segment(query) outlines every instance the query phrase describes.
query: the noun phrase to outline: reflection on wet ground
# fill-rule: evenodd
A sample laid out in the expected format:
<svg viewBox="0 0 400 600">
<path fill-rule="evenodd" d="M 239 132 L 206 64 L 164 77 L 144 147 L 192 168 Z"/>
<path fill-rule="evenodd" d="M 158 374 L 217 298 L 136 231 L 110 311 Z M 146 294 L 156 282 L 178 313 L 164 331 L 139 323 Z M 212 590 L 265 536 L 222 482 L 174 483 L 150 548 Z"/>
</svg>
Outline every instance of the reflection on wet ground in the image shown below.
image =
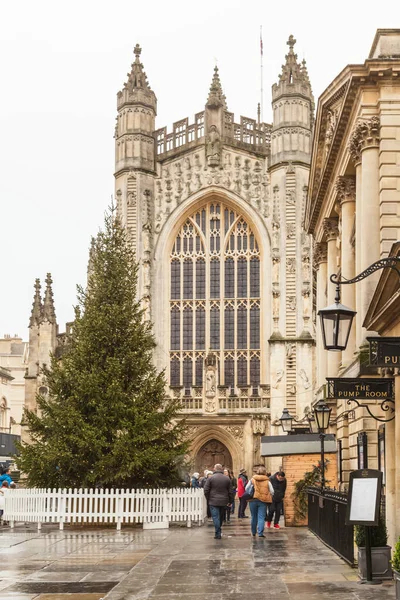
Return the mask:
<svg viewBox="0 0 400 600">
<path fill-rule="evenodd" d="M 111 529 L 66 529 L 62 533 L 52 526 L 44 526 L 40 533 L 31 528 L 18 526 L 14 533 L 5 528 L 0 531 L 0 600 L 11 598 L 15 600 L 162 600 L 237 600 L 249 597 L 253 600 L 387 600 L 395 599 L 393 581 L 380 586 L 358 585 L 356 572 L 304 528 L 291 528 L 265 531 L 265 538 L 251 538 L 248 519 L 240 522 L 233 518 L 231 525 L 224 527 L 222 540 L 213 540 L 213 526 L 187 528 L 183 527 L 172 527 L 168 530 L 123 529 L 121 533 Z"/>
</svg>

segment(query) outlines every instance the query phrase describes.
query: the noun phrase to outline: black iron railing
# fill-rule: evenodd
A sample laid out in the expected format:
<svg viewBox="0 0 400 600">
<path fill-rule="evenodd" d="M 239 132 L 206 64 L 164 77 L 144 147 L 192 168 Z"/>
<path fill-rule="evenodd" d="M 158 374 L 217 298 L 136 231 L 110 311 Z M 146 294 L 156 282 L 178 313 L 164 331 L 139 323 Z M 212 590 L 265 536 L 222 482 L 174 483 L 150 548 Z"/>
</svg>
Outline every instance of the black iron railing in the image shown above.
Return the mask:
<svg viewBox="0 0 400 600">
<path fill-rule="evenodd" d="M 347 495 L 342 493 L 331 490 L 327 490 L 322 494 L 320 488 L 308 488 L 308 527 L 317 537 L 343 559 L 351 565 L 354 565 L 354 527 L 345 525 L 345 521 L 347 506 Z"/>
</svg>

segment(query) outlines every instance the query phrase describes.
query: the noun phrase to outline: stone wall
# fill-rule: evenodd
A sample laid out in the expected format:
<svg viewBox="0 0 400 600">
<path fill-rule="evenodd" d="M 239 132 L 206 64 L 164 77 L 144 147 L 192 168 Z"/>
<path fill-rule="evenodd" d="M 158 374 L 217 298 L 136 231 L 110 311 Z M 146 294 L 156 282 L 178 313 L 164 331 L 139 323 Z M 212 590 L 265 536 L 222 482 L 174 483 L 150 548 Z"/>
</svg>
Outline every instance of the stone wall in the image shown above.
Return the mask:
<svg viewBox="0 0 400 600">
<path fill-rule="evenodd" d="M 295 483 L 303 478 L 305 473 L 312 470 L 314 465 L 318 463 L 320 459 L 320 454 L 304 454 L 302 455 L 292 455 L 283 457 L 282 462 L 282 466 L 287 478 L 287 487 L 284 506 L 285 516 L 285 524 L 288 526 L 303 526 L 307 525 L 307 521 L 299 521 L 295 519 L 294 503 L 292 495 L 295 488 Z M 328 481 L 329 487 L 337 487 L 337 456 L 333 453 L 324 455 L 329 462 L 325 476 Z"/>
</svg>

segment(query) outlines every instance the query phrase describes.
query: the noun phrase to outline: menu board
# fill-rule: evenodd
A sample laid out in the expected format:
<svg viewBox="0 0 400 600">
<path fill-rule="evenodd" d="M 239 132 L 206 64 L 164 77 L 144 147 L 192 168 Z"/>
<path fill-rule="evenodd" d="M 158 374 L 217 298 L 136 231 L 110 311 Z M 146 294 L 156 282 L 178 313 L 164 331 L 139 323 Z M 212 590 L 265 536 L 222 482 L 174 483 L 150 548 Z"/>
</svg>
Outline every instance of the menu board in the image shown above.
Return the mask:
<svg viewBox="0 0 400 600">
<path fill-rule="evenodd" d="M 370 522 L 375 519 L 375 512 L 377 488 L 378 482 L 377 478 L 368 478 L 364 479 L 355 479 L 353 482 L 352 499 L 350 509 L 350 521 L 361 521 Z"/>
<path fill-rule="evenodd" d="M 371 469 L 361 469 L 350 473 L 350 481 L 347 511 L 346 520 L 346 524 L 356 524 L 374 526 L 378 524 L 380 499 L 382 480 L 382 474 L 380 471 Z"/>
</svg>

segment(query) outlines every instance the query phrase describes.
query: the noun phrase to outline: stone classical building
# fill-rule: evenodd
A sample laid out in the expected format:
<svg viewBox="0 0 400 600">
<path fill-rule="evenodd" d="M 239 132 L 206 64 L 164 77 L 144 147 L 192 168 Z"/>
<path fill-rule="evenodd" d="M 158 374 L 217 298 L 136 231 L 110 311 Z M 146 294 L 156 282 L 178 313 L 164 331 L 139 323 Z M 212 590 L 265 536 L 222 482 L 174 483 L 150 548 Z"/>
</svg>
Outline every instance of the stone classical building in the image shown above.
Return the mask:
<svg viewBox="0 0 400 600">
<path fill-rule="evenodd" d="M 140 260 L 140 293 L 144 300 L 148 316 L 153 322 L 157 344 L 156 361 L 158 368 L 165 368 L 169 384 L 168 393 L 181 399 L 183 413 L 187 418 L 192 441 L 193 460 L 197 471 L 221 461 L 237 470 L 245 465 L 249 469 L 259 458 L 260 436 L 274 431 L 284 406 L 300 417 L 313 398 L 314 362 L 312 255 L 311 237 L 303 229 L 310 160 L 314 102 L 305 61 L 300 64 L 294 51 L 295 39 L 290 35 L 286 57 L 278 82 L 272 88 L 273 124 L 260 122 L 260 118 L 241 117 L 238 123 L 228 107 L 216 67 L 205 107 L 196 113 L 192 122 L 185 118 L 173 124 L 172 132 L 156 127 L 157 99 L 149 84 L 141 62 L 141 48 L 137 45 L 134 50 L 135 58 L 126 82 L 117 96 L 118 115 L 115 131 L 115 194 L 118 212 Z"/>
<path fill-rule="evenodd" d="M 21 429 L 20 424 L 24 405 L 25 391 L 25 385 L 24 378 L 27 365 L 28 355 L 28 344 L 16 335 L 13 337 L 6 335 L 0 339 L 0 432 L 6 433 L 10 433 L 19 435 Z"/>
<path fill-rule="evenodd" d="M 335 286 L 328 280 L 331 274 L 339 272 L 342 277 L 349 279 L 360 273 L 381 258 L 387 257 L 394 243 L 399 239 L 400 223 L 400 30 L 378 30 L 368 58 L 363 65 L 347 65 L 320 96 L 317 109 L 308 199 L 306 209 L 305 224 L 307 232 L 315 237 L 314 260 L 317 284 L 317 309 L 322 308 L 334 302 Z M 400 439 L 395 439 L 394 422 L 384 424 L 373 419 L 365 408 L 350 407 L 343 401 L 334 402 L 338 414 L 337 435 L 339 446 L 339 478 L 343 485 L 347 484 L 350 471 L 365 466 L 366 459 L 370 468 L 386 469 L 388 525 L 393 542 L 395 534 L 395 510 L 397 510 L 397 529 L 399 525 L 400 497 L 394 495 L 394 488 L 399 489 L 400 468 L 394 459 L 394 443 L 399 447 Z M 321 335 L 317 332 L 317 385 L 323 390 L 326 377 L 346 377 L 379 376 L 379 370 L 369 366 L 367 337 L 394 330 L 399 313 L 386 313 L 386 320 L 378 321 L 376 309 L 378 304 L 383 311 L 382 292 L 378 298 L 376 290 L 380 272 L 375 273 L 353 285 L 341 285 L 341 302 L 357 311 L 347 348 L 341 353 L 327 352 L 323 349 Z M 379 418 L 384 420 L 387 416 L 378 403 L 370 409 Z M 385 460 L 385 439 L 391 454 L 390 465 Z"/>
</svg>

